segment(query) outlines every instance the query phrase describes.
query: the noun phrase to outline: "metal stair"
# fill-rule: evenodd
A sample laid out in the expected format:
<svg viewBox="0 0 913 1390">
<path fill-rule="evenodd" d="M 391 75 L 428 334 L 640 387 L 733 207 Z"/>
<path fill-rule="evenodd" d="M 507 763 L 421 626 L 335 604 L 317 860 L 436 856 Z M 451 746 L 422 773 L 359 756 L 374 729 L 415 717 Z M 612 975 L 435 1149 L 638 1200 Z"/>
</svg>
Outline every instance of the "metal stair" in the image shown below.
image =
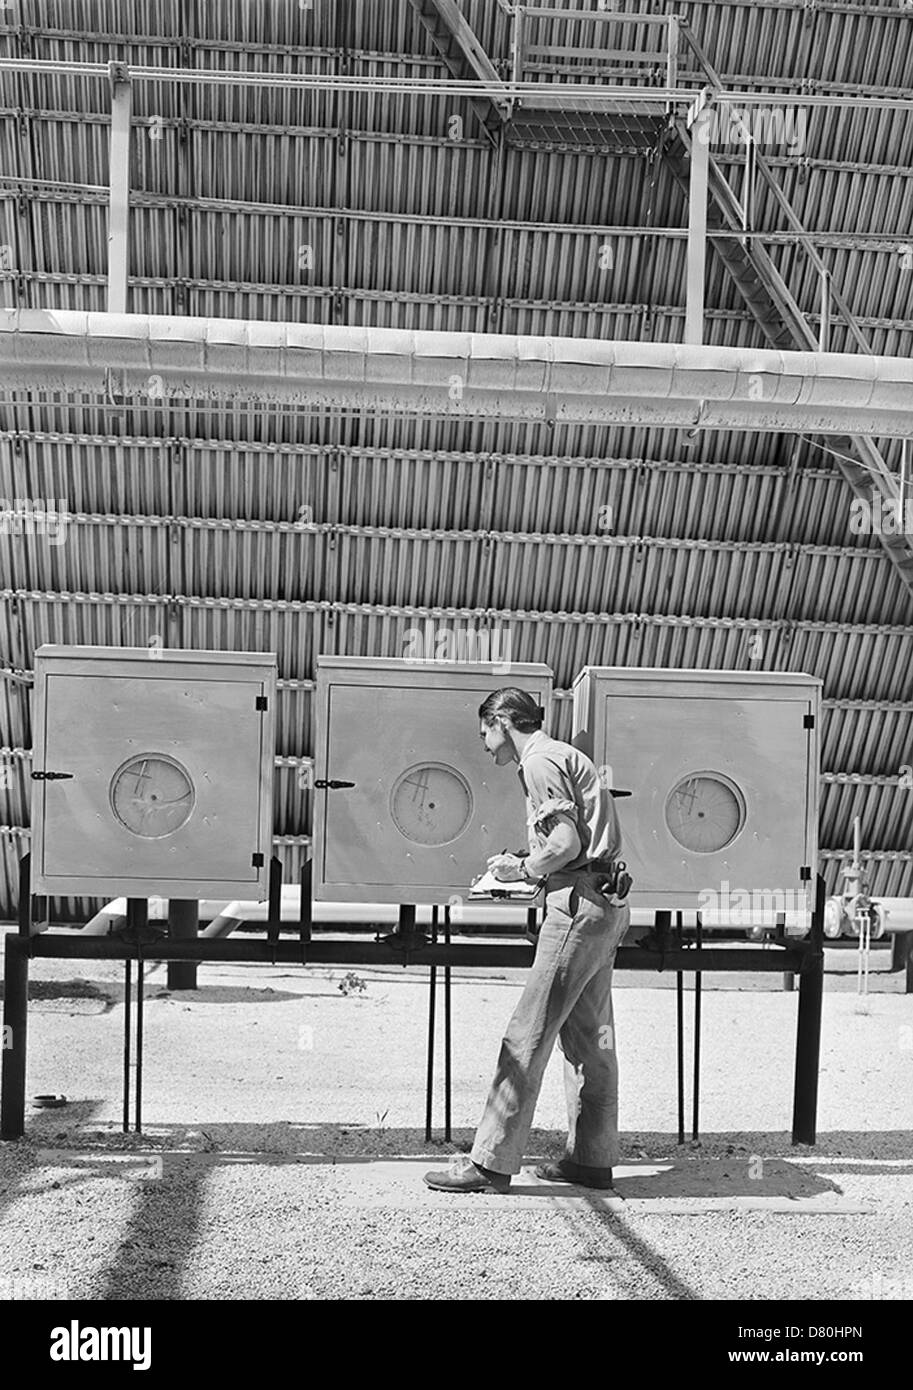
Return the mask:
<svg viewBox="0 0 913 1390">
<path fill-rule="evenodd" d="M 731 237 L 714 241 L 715 248 L 772 348 L 786 351 L 821 351 L 819 340 L 773 262 L 759 242 Z M 896 505 L 899 499 L 898 482 L 873 440 L 864 436 L 829 439 L 838 467 L 854 496 L 869 502 L 872 489 L 883 500 Z M 712 153 L 709 163 L 708 229 L 743 231 L 741 204 Z M 693 135 L 682 118 L 673 124 L 673 141 L 664 148 L 664 157 L 675 180 L 689 196 L 689 160 Z M 878 533 L 880 541 L 907 590 L 913 595 L 913 535 Z M 808 237 L 804 226 L 759 151 L 754 152 L 756 174 L 764 180 L 795 232 Z M 829 294 L 860 350 L 872 355 L 872 349 L 839 291 L 829 284 Z M 820 271 L 826 275 L 826 267 L 807 239 L 802 245 Z"/>
<path fill-rule="evenodd" d="M 454 0 L 408 0 L 451 74 L 457 79 L 473 81 L 486 80 L 492 82 L 493 94 L 490 100 L 470 98 L 470 104 L 478 117 L 484 134 L 494 146 L 498 143 L 503 122 L 508 112 L 508 102 L 500 103 L 494 93 L 502 80 L 473 33 Z"/>
</svg>

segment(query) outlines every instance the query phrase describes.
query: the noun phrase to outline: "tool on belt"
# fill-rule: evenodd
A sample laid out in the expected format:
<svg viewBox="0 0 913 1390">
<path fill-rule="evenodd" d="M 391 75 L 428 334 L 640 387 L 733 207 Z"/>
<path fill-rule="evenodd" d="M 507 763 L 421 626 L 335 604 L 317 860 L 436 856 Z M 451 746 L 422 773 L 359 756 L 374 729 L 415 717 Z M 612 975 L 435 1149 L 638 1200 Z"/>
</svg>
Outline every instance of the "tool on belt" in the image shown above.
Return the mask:
<svg viewBox="0 0 913 1390">
<path fill-rule="evenodd" d="M 633 878 L 627 870 L 626 861 L 596 860 L 587 862 L 581 869 L 596 875 L 596 888 L 599 893 L 612 901 L 617 907 L 626 899 L 633 884 Z"/>
</svg>

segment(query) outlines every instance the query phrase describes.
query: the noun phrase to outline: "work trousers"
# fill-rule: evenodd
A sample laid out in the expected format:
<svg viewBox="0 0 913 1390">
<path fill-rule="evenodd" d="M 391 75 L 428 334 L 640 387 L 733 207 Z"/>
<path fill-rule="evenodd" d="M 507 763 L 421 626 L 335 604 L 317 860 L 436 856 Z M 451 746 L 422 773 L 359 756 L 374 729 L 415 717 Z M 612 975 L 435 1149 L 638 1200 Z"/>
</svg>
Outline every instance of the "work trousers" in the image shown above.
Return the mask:
<svg viewBox="0 0 913 1390">
<path fill-rule="evenodd" d="M 613 907 L 595 888 L 596 876 L 584 873 L 552 874 L 547 881 L 546 911 L 530 976 L 503 1038 L 494 1078 L 471 1152 L 472 1161 L 502 1175 L 519 1173 L 546 1067 L 557 1040 L 563 1052 L 569 1123 L 566 1157 L 584 1167 L 610 1168 L 618 1162 L 618 1071 L 611 989 L 616 950 L 630 922 L 629 906 Z"/>
</svg>

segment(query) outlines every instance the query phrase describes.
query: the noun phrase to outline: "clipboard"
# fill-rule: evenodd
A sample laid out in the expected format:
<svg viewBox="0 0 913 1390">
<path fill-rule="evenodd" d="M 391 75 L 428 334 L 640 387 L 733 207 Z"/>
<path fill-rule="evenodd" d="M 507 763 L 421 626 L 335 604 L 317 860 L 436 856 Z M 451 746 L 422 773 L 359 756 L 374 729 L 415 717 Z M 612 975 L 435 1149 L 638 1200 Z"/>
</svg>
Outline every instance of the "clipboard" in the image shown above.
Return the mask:
<svg viewBox="0 0 913 1390">
<path fill-rule="evenodd" d="M 503 901 L 530 906 L 534 904 L 542 891 L 544 884 L 544 880 L 529 882 L 522 880 L 508 882 L 497 879 L 490 869 L 472 882 L 469 891 L 469 900 L 474 901 L 484 900 L 495 901 Z"/>
</svg>

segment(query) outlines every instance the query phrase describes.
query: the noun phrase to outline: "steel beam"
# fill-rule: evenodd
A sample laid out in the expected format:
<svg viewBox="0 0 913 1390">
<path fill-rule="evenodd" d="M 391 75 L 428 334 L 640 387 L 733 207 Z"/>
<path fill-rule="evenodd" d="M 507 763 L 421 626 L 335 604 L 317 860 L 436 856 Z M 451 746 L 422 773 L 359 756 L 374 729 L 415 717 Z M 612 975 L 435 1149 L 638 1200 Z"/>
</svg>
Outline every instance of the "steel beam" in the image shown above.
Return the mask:
<svg viewBox="0 0 913 1390">
<path fill-rule="evenodd" d="M 368 938 L 326 939 L 320 934 L 307 943 L 307 965 L 348 964 L 448 965 L 525 968 L 532 963 L 534 948 L 523 940 L 489 942 L 469 939 L 442 944 L 419 944 L 407 951 Z M 664 951 L 633 946 L 618 948 L 616 969 L 781 973 L 785 970 L 801 971 L 811 948 L 804 940 L 774 949 L 728 947 L 674 948 Z M 300 963 L 302 947 L 300 940 L 284 938 L 275 943 L 259 936 L 216 940 L 200 938 L 194 941 L 159 940 L 142 945 L 143 961 L 167 961 Z M 128 960 L 137 957 L 137 947 L 117 937 L 82 937 L 79 933 L 67 934 L 46 932 L 30 941 L 30 955 L 36 958 Z"/>
</svg>

